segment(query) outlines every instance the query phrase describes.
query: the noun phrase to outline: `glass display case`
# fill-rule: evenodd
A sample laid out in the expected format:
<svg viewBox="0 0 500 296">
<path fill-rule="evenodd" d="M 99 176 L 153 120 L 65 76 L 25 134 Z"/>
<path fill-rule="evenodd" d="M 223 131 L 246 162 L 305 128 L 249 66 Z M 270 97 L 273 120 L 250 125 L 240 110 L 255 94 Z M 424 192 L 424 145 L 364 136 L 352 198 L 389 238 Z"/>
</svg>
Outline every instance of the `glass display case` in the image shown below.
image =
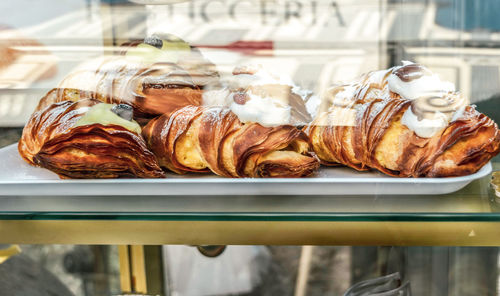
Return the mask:
<svg viewBox="0 0 500 296">
<path fill-rule="evenodd" d="M 409 61 L 421 64 L 443 81 L 449 81 L 479 112 L 500 123 L 500 23 L 496 17 L 500 4 L 497 0 L 190 0 L 120 0 L 38 1 L 20 0 L 14 3 L 0 3 L 0 244 L 0 291 L 9 291 L 8 295 L 345 295 L 499 295 L 500 197 L 493 177 L 500 168 L 500 157 L 494 157 L 479 171 L 449 178 L 435 178 L 434 194 L 420 178 L 394 178 L 380 173 L 321 167 L 317 175 L 267 184 L 250 178 L 221 183 L 192 172 L 179 177 L 167 172 L 167 180 L 194 180 L 180 191 L 167 183 L 118 180 L 60 180 L 41 168 L 32 168 L 21 159 L 15 146 L 34 110 L 40 111 L 40 101 L 53 88 L 67 88 L 63 82 L 76 72 L 101 59 L 127 56 L 150 65 L 180 62 L 183 49 L 202 54 L 203 66 L 189 57 L 184 68 L 195 71 L 204 66 L 202 74 L 222 80 L 255 65 L 268 72 L 273 85 L 284 85 L 302 95 L 304 109 L 315 118 L 332 87 L 349 83 L 367 72 L 405 65 Z M 70 81 L 80 86 L 101 73 L 94 70 Z M 118 80 L 107 81 L 106 87 L 129 85 L 132 79 L 125 75 Z M 152 115 L 132 104 L 144 117 L 135 118 L 143 128 Z M 206 94 L 212 86 L 191 82 L 192 89 Z M 461 181 L 464 185 L 448 191 L 448 184 Z M 336 179 L 335 171 L 357 180 Z M 485 145 L 479 152 L 475 156 L 490 153 Z M 186 87 L 176 79 L 173 89 Z M 406 180 L 396 186 L 389 180 Z M 276 150 L 283 151 L 294 145 L 286 145 Z M 273 108 L 269 106 L 258 111 L 264 113 Z M 313 181 L 292 181 L 322 179 L 320 184 Z"/>
</svg>

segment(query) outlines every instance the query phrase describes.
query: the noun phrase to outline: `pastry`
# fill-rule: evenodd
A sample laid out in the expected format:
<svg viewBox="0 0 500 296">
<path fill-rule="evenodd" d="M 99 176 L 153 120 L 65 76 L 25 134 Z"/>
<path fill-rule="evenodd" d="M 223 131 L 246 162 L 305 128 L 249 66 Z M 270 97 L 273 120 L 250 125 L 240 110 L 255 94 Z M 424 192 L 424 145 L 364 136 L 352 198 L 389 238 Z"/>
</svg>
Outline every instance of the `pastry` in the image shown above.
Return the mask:
<svg viewBox="0 0 500 296">
<path fill-rule="evenodd" d="M 219 79 L 219 74 L 214 64 L 204 57 L 198 48 L 190 45 L 185 41 L 178 37 L 172 34 L 155 33 L 143 40 L 135 40 L 122 45 L 123 50 L 119 53 L 130 58 L 134 58 L 144 62 L 152 64 L 158 62 L 163 62 L 174 63 L 186 71 L 189 75 L 197 87 L 202 88 L 208 85 L 217 84 Z"/>
<path fill-rule="evenodd" d="M 67 76 L 59 85 L 58 89 L 75 89 L 96 94 L 96 98 L 107 103 L 129 104 L 134 108 L 136 121 L 144 122 L 160 114 L 169 113 L 183 106 L 201 104 L 202 90 L 193 83 L 188 73 L 173 63 L 157 63 L 146 66 L 142 64 L 133 62 L 123 57 L 102 58 L 102 63 L 94 70 L 85 69 L 76 71 Z"/>
<path fill-rule="evenodd" d="M 303 126 L 312 120 L 311 116 L 305 103 L 313 97 L 312 92 L 305 90 L 294 84 L 290 78 L 285 76 L 279 76 L 267 71 L 261 65 L 251 65 L 247 66 L 236 67 L 233 71 L 231 76 L 221 80 L 221 84 L 212 88 L 206 89 L 203 95 L 203 105 L 208 106 L 222 106 L 229 107 L 243 122 L 259 122 L 263 125 L 274 125 L 287 124 L 297 126 Z"/>
<path fill-rule="evenodd" d="M 128 105 L 115 105 L 102 103 L 98 100 L 81 98 L 77 101 L 66 100 L 53 104 L 33 113 L 25 127 L 18 148 L 20 154 L 29 164 L 43 167 L 53 171 L 63 178 L 116 178 L 123 177 L 162 178 L 164 174 L 157 164 L 155 157 L 148 149 L 144 141 L 140 135 L 141 131 L 140 126 L 132 119 L 133 109 Z"/>
<path fill-rule="evenodd" d="M 253 122 L 243 123 L 228 107 L 216 107 L 188 106 L 177 111 L 170 116 L 164 115 L 151 121 L 143 128 L 142 133 L 149 147 L 157 157 L 159 165 L 177 173 L 194 172 L 206 172 L 211 171 L 221 176 L 230 177 L 301 177 L 309 175 L 319 166 L 318 161 L 308 153 L 309 148 L 307 138 L 304 133 L 295 127 L 288 125 L 266 126 Z"/>
<path fill-rule="evenodd" d="M 193 49 L 185 42 L 177 40 L 171 41 L 151 37 L 145 39 L 145 42 L 126 47 L 124 54 L 96 59 L 82 65 L 63 79 L 57 89 L 72 89 L 95 94 L 95 98 L 107 103 L 128 104 L 134 108 L 134 119 L 144 125 L 150 119 L 165 113 L 171 113 L 177 109 L 189 105 L 200 105 L 202 98 L 202 89 L 206 84 L 218 80 L 218 74 L 213 65 L 204 59 L 197 49 Z M 47 100 L 47 104 L 52 102 Z"/>
<path fill-rule="evenodd" d="M 461 94 L 455 91 L 453 83 L 441 81 L 438 76 L 422 65 L 406 62 L 403 65 L 380 71 L 370 72 L 351 84 L 333 86 L 327 91 L 322 103 L 319 114 L 305 130 L 310 139 L 311 147 L 323 164 L 330 165 L 342 164 L 362 171 L 372 168 L 392 176 L 405 177 L 443 177 L 467 175 L 477 171 L 499 152 L 500 138 L 498 127 L 491 119 L 475 110 Z"/>
</svg>

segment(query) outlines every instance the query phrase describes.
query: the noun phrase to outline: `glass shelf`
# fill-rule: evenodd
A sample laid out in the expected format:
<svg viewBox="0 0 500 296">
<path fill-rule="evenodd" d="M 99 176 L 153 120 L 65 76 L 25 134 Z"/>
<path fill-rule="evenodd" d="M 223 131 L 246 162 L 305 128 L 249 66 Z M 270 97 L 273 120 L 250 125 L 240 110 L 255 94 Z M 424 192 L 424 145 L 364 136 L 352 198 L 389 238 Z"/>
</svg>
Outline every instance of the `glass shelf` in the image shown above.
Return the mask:
<svg viewBox="0 0 500 296">
<path fill-rule="evenodd" d="M 489 185 L 489 176 L 473 182 L 461 190 L 452 194 L 433 196 L 414 195 L 400 196 L 12 196 L 0 197 L 0 242 L 35 243 L 70 243 L 109 244 L 131 243 L 146 244 L 336 244 L 363 245 L 370 244 L 385 245 L 500 245 L 500 208 Z M 494 170 L 500 168 L 500 163 L 494 162 Z"/>
<path fill-rule="evenodd" d="M 434 196 L 430 195 L 342 196 L 12 196 L 0 197 L 0 220 L 94 220 L 169 221 L 416 221 L 446 221 L 450 222 L 471 221 L 483 221 L 500 222 L 500 203 L 496 202 L 492 191 L 489 186 L 490 176 L 473 182 L 460 191 L 450 194 Z M 500 168 L 500 163 L 493 163 L 494 169 Z"/>
</svg>

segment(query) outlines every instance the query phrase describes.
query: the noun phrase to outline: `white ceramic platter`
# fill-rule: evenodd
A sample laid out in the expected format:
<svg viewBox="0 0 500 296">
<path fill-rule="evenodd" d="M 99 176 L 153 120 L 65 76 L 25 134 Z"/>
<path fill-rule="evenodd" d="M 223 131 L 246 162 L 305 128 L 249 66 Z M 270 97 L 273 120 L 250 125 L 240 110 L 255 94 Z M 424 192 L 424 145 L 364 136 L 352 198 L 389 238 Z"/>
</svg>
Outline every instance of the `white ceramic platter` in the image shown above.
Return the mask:
<svg viewBox="0 0 500 296">
<path fill-rule="evenodd" d="M 105 179 L 77 180 L 62 180 L 55 174 L 45 169 L 30 166 L 19 156 L 16 144 L 0 149 L 0 195 L 98 195 L 102 196 L 111 195 L 410 195 L 433 195 L 451 193 L 461 189 L 472 181 L 486 176 L 491 173 L 492 168 L 490 162 L 475 174 L 460 177 L 444 178 L 393 178 L 377 172 L 358 172 L 352 169 L 339 167 L 333 168 L 327 168 L 323 167 L 311 177 L 294 179 L 238 179 L 224 178 L 209 174 L 192 174 L 182 175 L 168 174 L 166 179 Z"/>
</svg>

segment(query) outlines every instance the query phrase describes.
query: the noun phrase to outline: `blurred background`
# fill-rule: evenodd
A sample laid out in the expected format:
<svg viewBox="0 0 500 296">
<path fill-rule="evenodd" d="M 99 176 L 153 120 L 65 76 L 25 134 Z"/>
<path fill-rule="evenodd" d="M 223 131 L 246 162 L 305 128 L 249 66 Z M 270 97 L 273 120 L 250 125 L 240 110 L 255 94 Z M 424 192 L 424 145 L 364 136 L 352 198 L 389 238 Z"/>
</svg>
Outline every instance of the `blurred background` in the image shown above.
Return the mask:
<svg viewBox="0 0 500 296">
<path fill-rule="evenodd" d="M 25 123 L 41 97 L 77 66 L 90 59 L 112 53 L 118 45 L 159 32 L 175 34 L 195 46 L 224 73 L 230 72 L 236 64 L 260 63 L 274 72 L 291 76 L 297 84 L 319 94 L 333 82 L 348 81 L 367 71 L 395 66 L 405 59 L 421 63 L 451 82 L 482 111 L 500 123 L 500 0 L 193 0 L 176 3 L 168 0 L 17 0 L 0 2 L 0 148 L 17 142 Z M 225 251 L 221 256 L 243 252 L 248 260 L 248 273 L 253 275 L 228 291 L 214 290 L 213 295 L 342 295 L 353 284 L 396 271 L 411 282 L 413 295 L 498 295 L 498 248 L 411 247 L 405 248 L 383 247 L 323 247 L 269 246 Z M 118 251 L 112 246 L 27 246 L 20 246 L 22 252 L 0 264 L 0 291 L 14 291 L 35 287 L 24 295 L 119 295 Z M 167 268 L 183 262 L 172 262 L 169 253 L 181 252 L 194 271 L 200 265 L 207 266 L 207 271 L 232 261 L 219 256 L 208 263 L 198 257 L 197 248 L 177 249 L 173 247 L 165 247 L 160 260 L 164 260 L 165 291 L 170 291 L 171 295 L 198 295 L 181 293 L 180 285 L 190 279 L 192 285 L 204 285 L 194 278 L 175 278 Z M 301 259 L 306 265 L 306 276 L 300 273 Z"/>
<path fill-rule="evenodd" d="M 334 82 L 348 81 L 367 71 L 395 66 L 404 60 L 420 62 L 439 74 L 444 79 L 454 82 L 457 88 L 484 112 L 498 119 L 497 108 L 482 108 L 486 101 L 495 101 L 500 89 L 500 49 L 500 21 L 496 15 L 500 8 L 500 2 L 493 0 L 472 1 L 466 0 L 232 0 L 208 0 L 156 5 L 144 5 L 124 0 L 51 0 L 42 2 L 34 0 L 18 0 L 15 5 L 6 2 L 0 3 L 0 127 L 22 127 L 41 97 L 79 64 L 92 58 L 112 53 L 115 46 L 131 40 L 141 39 L 156 32 L 172 33 L 200 48 L 206 57 L 217 65 L 219 72 L 230 72 L 236 64 L 259 63 L 274 72 L 291 76 L 296 83 L 319 94 Z M 134 0 L 140 3 L 168 3 L 174 0 Z"/>
</svg>

